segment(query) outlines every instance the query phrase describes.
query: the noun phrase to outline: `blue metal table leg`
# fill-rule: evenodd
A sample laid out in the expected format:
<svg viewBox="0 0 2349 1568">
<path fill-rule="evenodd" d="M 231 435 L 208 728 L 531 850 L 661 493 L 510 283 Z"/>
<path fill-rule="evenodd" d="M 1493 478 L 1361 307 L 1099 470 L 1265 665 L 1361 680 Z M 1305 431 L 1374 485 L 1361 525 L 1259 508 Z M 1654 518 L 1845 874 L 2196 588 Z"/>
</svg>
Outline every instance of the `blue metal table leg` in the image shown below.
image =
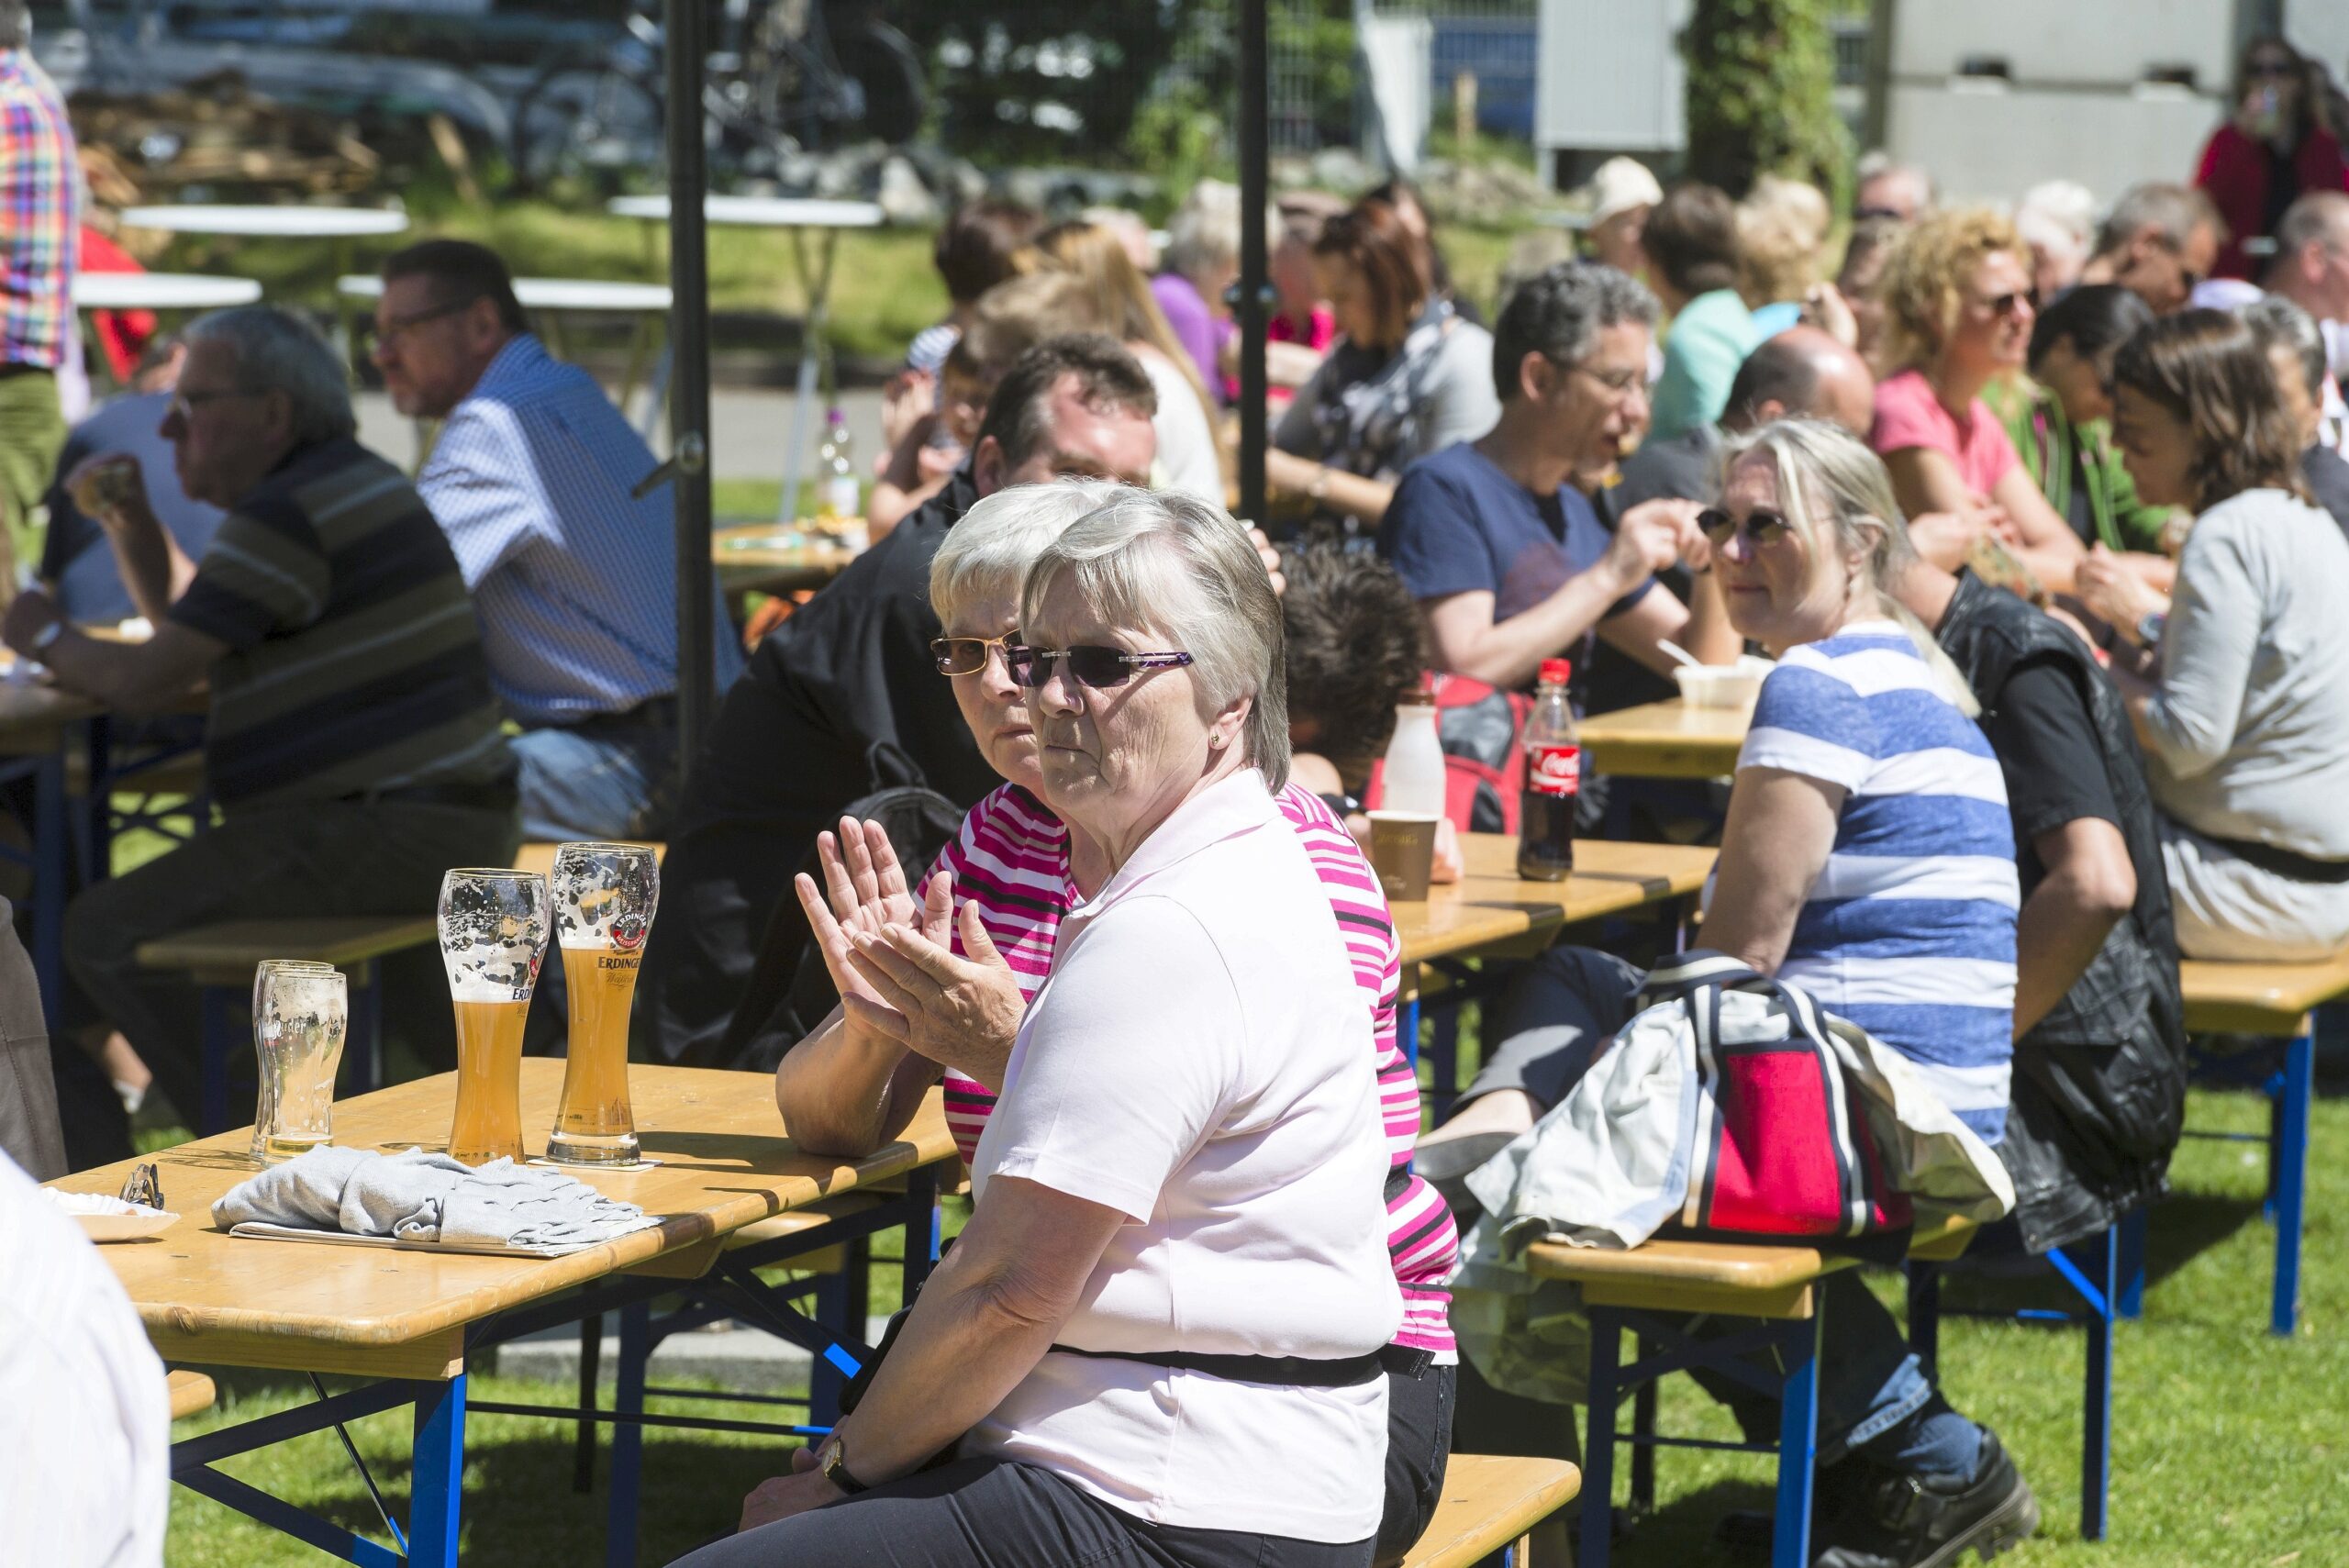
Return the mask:
<svg viewBox="0 0 2349 1568">
<path fill-rule="evenodd" d="M 1778 1449 L 1778 1468 L 1773 1530 L 1773 1568 L 1809 1568 L 1811 1521 L 1819 1394 L 1817 1359 L 1824 1311 L 1810 1319 L 1781 1325 L 1782 1363 L 1786 1367 Z"/>
<path fill-rule="evenodd" d="M 863 1270 L 847 1267 L 818 1277 L 814 1301 L 816 1322 L 852 1343 L 861 1343 L 864 1338 L 860 1297 L 852 1289 L 852 1281 L 863 1278 Z M 825 1357 L 814 1357 L 809 1372 L 809 1425 L 828 1427 L 838 1423 L 846 1379 L 839 1368 Z M 862 1248 L 862 1239 L 849 1246 Z"/>
<path fill-rule="evenodd" d="M 600 1357 L 604 1314 L 598 1311 L 583 1318 L 580 1323 L 579 1404 L 582 1410 L 596 1410 L 599 1396 Z M 575 1424 L 573 1491 L 584 1496 L 593 1491 L 598 1438 L 596 1422 L 583 1418 Z"/>
<path fill-rule="evenodd" d="M 634 1568 L 637 1560 L 642 1438 L 642 1428 L 632 1420 L 613 1423 L 611 1477 L 612 1491 L 607 1507 L 607 1568 Z M 626 1415 L 642 1414 L 650 1338 L 650 1303 L 639 1301 L 619 1308 L 618 1361 L 614 1412 Z"/>
<path fill-rule="evenodd" d="M 35 772 L 33 958 L 44 1016 L 53 1034 L 62 1029 L 62 923 L 68 891 L 69 846 L 72 836 L 65 791 L 64 757 L 61 750 L 41 759 Z"/>
<path fill-rule="evenodd" d="M 2099 1254 L 2097 1273 L 2102 1301 L 2088 1303 L 2092 1309 L 2085 1324 L 2087 1333 L 2083 1423 L 2081 1531 L 2085 1540 L 2100 1540 L 2107 1535 L 2112 1417 L 2112 1368 L 2115 1307 L 2122 1281 L 2120 1229 L 2109 1229 L 2093 1243 Z"/>
<path fill-rule="evenodd" d="M 1654 1503 L 1655 1445 L 1642 1440 L 1634 1443 L 1631 1464 L 1630 1507 L 1634 1520 L 1653 1513 Z M 1655 1436 L 1659 1379 L 1650 1378 L 1642 1382 L 1633 1394 L 1633 1432 L 1636 1439 L 1644 1440 Z M 1635 1357 L 1643 1362 L 1651 1353 L 1652 1346 L 1645 1336 L 1634 1334 Z"/>
<path fill-rule="evenodd" d="M 1938 1338 L 1942 1278 L 1938 1264 L 1927 1260 L 1910 1260 L 1906 1265 L 1909 1307 L 1909 1338 L 1911 1350 L 1919 1358 L 1927 1381 L 1937 1380 Z"/>
<path fill-rule="evenodd" d="M 207 1136 L 224 1130 L 228 1125 L 229 1019 L 230 994 L 226 987 L 207 985 L 201 989 L 201 1022 L 200 1060 L 201 1087 L 200 1132 Z"/>
<path fill-rule="evenodd" d="M 1590 1310 L 1591 1340 L 1586 1440 L 1585 1446 L 1579 1538 L 1575 1557 L 1577 1568 L 1607 1568 L 1611 1549 L 1612 1481 L 1618 1395 L 1617 1385 L 1621 1324 L 1617 1315 L 1606 1308 L 1593 1307 Z"/>
<path fill-rule="evenodd" d="M 409 1568 L 457 1568 L 461 1530 L 466 1389 L 467 1377 L 462 1373 L 446 1383 L 415 1383 L 412 1489 L 407 1545 Z"/>
<path fill-rule="evenodd" d="M 2277 1251 L 2271 1309 L 2271 1329 L 2278 1335 L 2291 1336 L 2296 1330 L 2310 1106 L 2313 1090 L 2313 1038 L 2305 1031 L 2288 1041 L 2277 1097 L 2278 1136 L 2270 1151 L 2273 1189 L 2276 1195 Z"/>
<path fill-rule="evenodd" d="M 2142 1316 L 2144 1294 L 2150 1199 L 2123 1217 L 2120 1227 L 2119 1246 L 2120 1288 L 2116 1305 L 2117 1317 L 2133 1321 Z"/>
</svg>

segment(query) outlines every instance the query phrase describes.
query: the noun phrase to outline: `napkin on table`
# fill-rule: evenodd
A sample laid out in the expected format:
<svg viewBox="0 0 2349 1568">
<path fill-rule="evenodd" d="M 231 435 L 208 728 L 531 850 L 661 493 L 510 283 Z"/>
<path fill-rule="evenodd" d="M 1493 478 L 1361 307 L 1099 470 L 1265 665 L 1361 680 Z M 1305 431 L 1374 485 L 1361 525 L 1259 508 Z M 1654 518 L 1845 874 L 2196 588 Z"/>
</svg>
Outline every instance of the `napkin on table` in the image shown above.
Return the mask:
<svg viewBox="0 0 2349 1568">
<path fill-rule="evenodd" d="M 586 1245 L 605 1241 L 659 1223 L 637 1206 L 607 1197 L 573 1177 L 502 1159 L 473 1169 L 443 1153 L 412 1150 L 395 1154 L 328 1146 L 311 1151 L 235 1186 L 213 1205 L 213 1220 L 223 1227 L 258 1223 L 430 1243 L 524 1247 Z"/>
</svg>

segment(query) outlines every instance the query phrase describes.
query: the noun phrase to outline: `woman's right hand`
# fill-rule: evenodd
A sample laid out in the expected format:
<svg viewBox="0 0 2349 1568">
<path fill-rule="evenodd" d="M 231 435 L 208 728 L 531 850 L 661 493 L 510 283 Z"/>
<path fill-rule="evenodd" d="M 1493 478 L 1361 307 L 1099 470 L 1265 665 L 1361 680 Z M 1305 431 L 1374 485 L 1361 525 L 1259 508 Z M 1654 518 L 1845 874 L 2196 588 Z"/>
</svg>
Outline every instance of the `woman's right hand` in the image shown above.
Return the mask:
<svg viewBox="0 0 2349 1568">
<path fill-rule="evenodd" d="M 922 903 L 911 891 L 885 830 L 880 824 L 842 817 L 838 834 L 819 832 L 817 849 L 825 885 L 822 890 L 803 872 L 794 883 L 827 968 L 843 999 L 853 995 L 878 1005 L 882 999 L 850 959 L 857 937 L 878 937 L 889 925 L 924 925 Z M 852 1008 L 846 1015 L 853 1028 L 856 1015 Z"/>
</svg>

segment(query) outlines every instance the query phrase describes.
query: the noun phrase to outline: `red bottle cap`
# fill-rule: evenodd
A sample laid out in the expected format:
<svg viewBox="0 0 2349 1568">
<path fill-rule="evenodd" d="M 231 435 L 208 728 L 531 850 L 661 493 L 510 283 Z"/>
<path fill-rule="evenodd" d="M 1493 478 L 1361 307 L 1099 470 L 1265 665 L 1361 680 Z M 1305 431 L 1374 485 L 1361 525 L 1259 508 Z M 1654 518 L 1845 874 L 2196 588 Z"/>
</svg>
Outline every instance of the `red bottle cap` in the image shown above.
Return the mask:
<svg viewBox="0 0 2349 1568">
<path fill-rule="evenodd" d="M 1571 662 L 1563 658 L 1542 660 L 1539 667 L 1538 684 L 1542 685 L 1568 684 L 1571 673 Z"/>
</svg>

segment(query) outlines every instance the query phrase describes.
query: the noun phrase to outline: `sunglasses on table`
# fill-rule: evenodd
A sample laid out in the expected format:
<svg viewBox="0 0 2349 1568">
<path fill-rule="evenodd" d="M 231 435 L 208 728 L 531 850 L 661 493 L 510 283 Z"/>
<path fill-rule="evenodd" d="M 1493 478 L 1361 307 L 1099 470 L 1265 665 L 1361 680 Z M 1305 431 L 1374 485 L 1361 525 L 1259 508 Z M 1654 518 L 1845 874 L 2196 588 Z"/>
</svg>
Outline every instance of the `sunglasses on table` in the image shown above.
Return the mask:
<svg viewBox="0 0 2349 1568">
<path fill-rule="evenodd" d="M 1007 662 L 1014 680 L 1026 688 L 1040 689 L 1049 682 L 1055 662 L 1065 660 L 1071 678 L 1089 689 L 1105 690 L 1123 685 L 1136 671 L 1189 666 L 1195 660 L 1187 651 L 1132 652 L 1108 646 L 1081 645 L 1064 650 L 1050 650 L 1014 645 L 1006 649 Z"/>
<path fill-rule="evenodd" d="M 1765 508 L 1754 508 L 1741 523 L 1723 508 L 1707 508 L 1698 516 L 1698 525 L 1712 547 L 1718 549 L 1725 547 L 1733 537 L 1742 531 L 1753 546 L 1758 549 L 1770 544 L 1790 532 L 1792 525 L 1782 513 Z"/>
</svg>

